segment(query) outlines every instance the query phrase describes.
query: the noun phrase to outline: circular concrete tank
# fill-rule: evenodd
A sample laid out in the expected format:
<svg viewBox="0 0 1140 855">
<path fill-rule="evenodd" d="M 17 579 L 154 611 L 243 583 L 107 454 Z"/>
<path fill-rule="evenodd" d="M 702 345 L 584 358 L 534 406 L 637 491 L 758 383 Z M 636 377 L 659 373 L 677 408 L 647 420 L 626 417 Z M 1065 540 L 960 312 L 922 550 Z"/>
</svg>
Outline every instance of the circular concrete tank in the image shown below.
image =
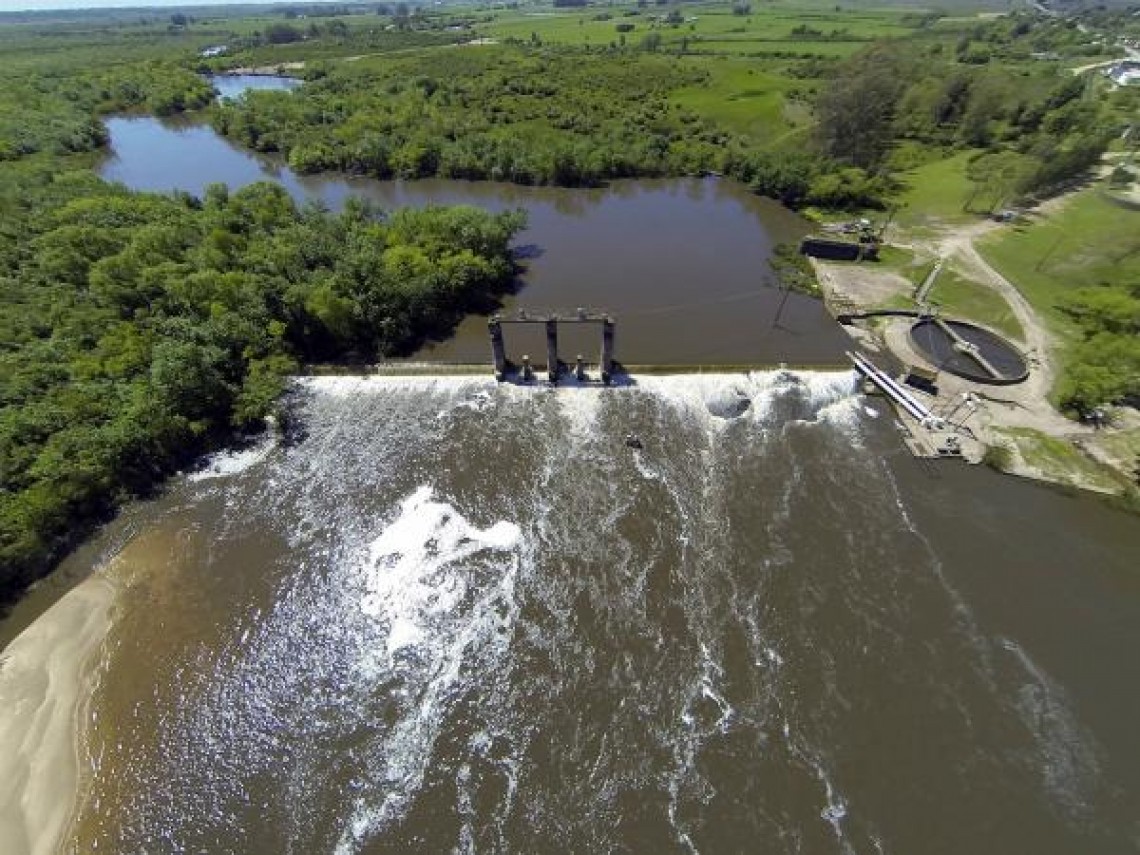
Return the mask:
<svg viewBox="0 0 1140 855">
<path fill-rule="evenodd" d="M 1024 381 L 1028 375 L 1028 362 L 1017 348 L 993 332 L 963 321 L 946 321 L 928 318 L 919 321 L 909 330 L 912 343 L 934 366 L 975 382 L 998 385 L 1011 385 Z"/>
</svg>

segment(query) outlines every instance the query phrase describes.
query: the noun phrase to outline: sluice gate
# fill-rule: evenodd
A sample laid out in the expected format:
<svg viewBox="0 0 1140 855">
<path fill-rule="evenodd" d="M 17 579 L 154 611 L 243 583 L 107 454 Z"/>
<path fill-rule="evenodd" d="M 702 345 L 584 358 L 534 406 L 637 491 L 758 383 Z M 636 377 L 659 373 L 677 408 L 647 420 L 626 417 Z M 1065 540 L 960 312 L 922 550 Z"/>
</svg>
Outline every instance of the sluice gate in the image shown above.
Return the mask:
<svg viewBox="0 0 1140 855">
<path fill-rule="evenodd" d="M 492 353 L 494 375 L 498 381 L 502 382 L 508 379 L 514 363 L 508 358 L 503 329 L 503 324 L 519 324 L 544 325 L 546 334 L 546 371 L 549 382 L 556 383 L 565 366 L 559 357 L 558 332 L 560 324 L 595 324 L 601 326 L 601 344 L 599 365 L 602 384 L 609 385 L 613 377 L 615 360 L 614 355 L 615 321 L 609 314 L 593 310 L 579 309 L 572 313 L 545 313 L 520 310 L 513 316 L 494 315 L 488 322 Z M 532 379 L 533 371 L 529 355 L 522 355 L 517 377 L 527 383 Z M 587 379 L 586 362 L 580 353 L 575 360 L 574 373 L 576 380 L 583 381 Z"/>
</svg>

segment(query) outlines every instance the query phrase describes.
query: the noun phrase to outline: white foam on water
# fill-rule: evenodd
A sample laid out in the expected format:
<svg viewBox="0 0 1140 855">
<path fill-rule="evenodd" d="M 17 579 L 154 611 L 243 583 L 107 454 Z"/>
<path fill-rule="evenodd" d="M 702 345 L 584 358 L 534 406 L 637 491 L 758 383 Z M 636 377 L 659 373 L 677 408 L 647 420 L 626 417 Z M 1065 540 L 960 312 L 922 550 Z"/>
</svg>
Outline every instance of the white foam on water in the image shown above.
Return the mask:
<svg viewBox="0 0 1140 855">
<path fill-rule="evenodd" d="M 745 375 L 725 374 L 686 374 L 676 375 L 637 377 L 636 386 L 631 388 L 630 393 L 644 392 L 688 414 L 698 415 L 707 433 L 718 434 L 733 420 L 720 418 L 709 412 L 708 401 L 718 395 L 730 393 L 739 388 L 743 389 L 746 380 Z"/>
<path fill-rule="evenodd" d="M 769 426 L 776 402 L 788 395 L 803 397 L 810 410 L 807 423 L 828 423 L 852 438 L 858 432 L 854 429 L 862 415 L 854 372 L 769 370 L 744 373 L 649 375 L 635 377 L 632 385 L 607 388 L 499 383 L 489 377 L 470 375 L 382 375 L 299 377 L 296 381 L 297 386 L 335 401 L 403 393 L 430 394 L 440 399 L 437 420 L 459 409 L 481 413 L 534 401 L 537 396 L 552 396 L 572 446 L 587 445 L 597 432 L 597 420 L 604 397 L 647 394 L 681 411 L 688 420 L 695 417 L 712 442 L 738 420 L 763 427 Z M 746 397 L 750 405 L 738 415 L 717 414 L 718 406 L 736 396 Z M 334 418 L 329 442 L 342 437 L 338 419 Z"/>
<path fill-rule="evenodd" d="M 470 760 L 459 765 L 455 773 L 456 793 L 456 808 L 460 823 L 457 846 L 451 851 L 455 853 L 475 853 L 480 851 L 476 841 L 476 832 L 485 837 L 488 826 L 492 825 L 498 833 L 498 838 L 491 846 L 490 851 L 504 851 L 507 847 L 503 842 L 505 838 L 504 821 L 511 813 L 518 784 L 519 760 L 514 754 L 516 747 L 511 743 L 511 754 L 505 757 L 494 755 L 495 739 L 486 730 L 479 730 L 468 739 L 468 753 L 473 758 L 478 758 L 485 766 L 489 766 L 502 775 L 506 783 L 506 791 L 503 795 L 499 806 L 491 818 L 482 813 L 476 799 L 480 784 L 478 771 L 473 769 Z"/>
<path fill-rule="evenodd" d="M 606 394 L 606 390 L 594 388 L 572 388 L 559 391 L 555 396 L 560 414 L 567 427 L 568 438 L 574 446 L 586 445 L 596 434 L 597 419 L 601 403 L 601 396 Z"/>
<path fill-rule="evenodd" d="M 856 398 L 850 397 L 827 404 L 819 409 L 819 419 L 833 426 L 844 429 L 844 433 L 854 441 L 858 441 L 857 429 L 864 414 L 863 409 Z"/>
<path fill-rule="evenodd" d="M 837 840 L 846 852 L 852 848 L 846 842 L 842 824 L 847 815 L 847 806 L 846 802 L 833 786 L 830 779 L 822 769 L 817 766 L 817 772 L 821 778 L 825 788 L 826 807 L 820 812 L 820 817 L 830 824 Z"/>
<path fill-rule="evenodd" d="M 400 502 L 393 517 L 373 541 L 360 562 L 364 593 L 358 605 L 362 613 L 382 627 L 383 646 L 366 655 L 358 668 L 362 681 L 396 681 L 402 688 L 394 693 L 401 699 L 398 718 L 391 730 L 380 736 L 373 761 L 375 778 L 365 787 L 373 796 L 360 795 L 335 851 L 339 853 L 355 852 L 372 836 L 403 816 L 421 786 L 441 724 L 463 683 L 463 663 L 472 655 L 497 660 L 505 656 L 509 627 L 518 612 L 513 590 L 521 562 L 522 532 L 516 524 L 501 520 L 483 529 L 471 524 L 454 506 L 435 498 L 433 489 L 425 484 Z"/>
<path fill-rule="evenodd" d="M 517 563 L 524 541 L 517 526 L 500 521 L 481 530 L 423 486 L 402 501 L 389 524 L 365 551 L 361 612 L 381 627 L 376 648 L 359 666 L 364 679 L 402 682 L 399 719 L 378 741 L 375 780 L 365 781 L 336 851 L 354 852 L 402 818 L 423 784 L 435 741 L 454 697 L 464 692 L 460 667 L 470 646 L 485 643 L 487 615 L 478 603 L 494 599 L 495 579 L 471 581 L 467 565 L 493 558 Z M 416 377 L 318 378 L 309 386 L 334 398 L 412 395 L 432 394 L 432 413 L 520 412 L 558 420 L 557 433 L 571 447 L 596 441 L 607 401 L 619 406 L 621 396 L 649 396 L 659 413 L 661 401 L 688 425 L 695 423 L 709 436 L 709 450 L 726 430 L 766 429 L 782 397 L 792 396 L 801 412 L 806 402 L 820 422 L 839 425 L 845 435 L 861 415 L 850 372 L 799 373 L 772 371 L 746 374 L 656 376 L 636 377 L 636 385 L 606 389 L 520 387 L 487 379 Z M 686 811 L 713 796 L 699 766 L 702 747 L 710 737 L 736 726 L 737 714 L 726 697 L 719 665 L 704 647 L 698 669 L 684 693 L 668 739 L 673 756 L 668 773 L 668 818 L 679 847 L 697 853 Z M 842 842 L 848 805 L 819 764 L 812 764 L 823 783 L 825 801 L 820 814 Z M 462 803 L 473 791 L 476 766 L 457 766 L 461 829 L 460 851 L 469 851 L 477 838 Z M 671 494 L 676 489 L 668 470 L 658 466 L 653 447 L 644 453 L 631 449 L 632 464 L 643 478 L 665 482 Z M 740 418 L 719 418 L 708 410 L 713 395 L 740 391 L 752 402 Z M 781 656 L 770 646 L 756 654 L 774 672 L 783 667 Z M 557 478 L 566 465 L 546 455 L 542 478 Z M 543 522 L 554 509 L 537 507 L 535 537 L 540 539 Z M 512 795 L 518 774 L 508 770 Z M 785 720 L 786 739 L 794 738 Z M 676 416 L 665 411 L 667 424 Z"/>
<path fill-rule="evenodd" d="M 1034 761 L 1046 792 L 1063 811 L 1073 817 L 1081 815 L 1088 807 L 1088 797 L 1100 774 L 1096 744 L 1091 736 L 1083 732 L 1070 708 L 1062 688 L 1037 665 L 1022 647 L 1007 637 L 999 640 L 1000 648 L 1011 654 L 1023 676 L 1014 702 L 1021 720 L 1034 739 L 1036 754 Z"/>
<path fill-rule="evenodd" d="M 976 618 L 963 596 L 945 575 L 942 562 L 930 541 L 920 530 L 910 515 L 903 500 L 901 489 L 887 465 L 878 465 L 878 469 L 889 485 L 893 502 L 906 529 L 922 546 L 927 556 L 932 573 L 949 599 L 960 628 L 979 657 L 978 664 L 982 675 L 990 689 L 994 690 L 995 686 L 988 644 L 977 624 Z"/>
<path fill-rule="evenodd" d="M 469 763 L 463 763 L 456 772 L 457 811 L 462 819 L 459 835 L 459 840 L 454 852 L 466 854 L 476 852 L 474 833 L 472 826 L 472 817 L 476 815 L 471 788 L 472 769 Z"/>
<path fill-rule="evenodd" d="M 232 476 L 244 472 L 266 459 L 276 446 L 276 438 L 269 432 L 254 445 L 245 449 L 223 452 L 208 457 L 202 468 L 186 475 L 187 480 L 193 483 Z"/>
<path fill-rule="evenodd" d="M 495 401 L 495 397 L 491 389 L 480 388 L 457 405 L 455 409 L 467 409 L 479 413 L 485 412 L 493 408 Z"/>
<path fill-rule="evenodd" d="M 791 754 L 804 763 L 823 788 L 824 804 L 818 816 L 829 825 L 842 853 L 846 855 L 854 855 L 855 850 L 844 829 L 844 823 L 849 814 L 848 801 L 833 781 L 824 760 L 794 735 L 788 720 L 784 717 L 781 730 L 782 734 Z"/>
<path fill-rule="evenodd" d="M 855 373 L 848 371 L 807 371 L 774 370 L 734 374 L 651 375 L 637 378 L 633 391 L 644 391 L 698 419 L 710 441 L 714 442 L 736 422 L 743 421 L 762 429 L 770 426 L 778 401 L 787 395 L 802 396 L 810 411 L 810 415 L 796 421 L 809 424 L 824 423 L 836 428 L 854 441 L 858 436 L 857 426 L 862 417 Z M 737 416 L 718 414 L 718 410 L 735 396 L 745 396 L 751 404 Z"/>
<path fill-rule="evenodd" d="M 339 375 L 298 377 L 294 381 L 299 387 L 332 397 L 347 397 L 403 389 L 414 391 L 462 392 L 483 390 L 490 391 L 500 386 L 493 378 L 474 375 L 419 374 L 409 375 Z"/>
<path fill-rule="evenodd" d="M 799 373 L 795 375 L 807 387 L 812 404 L 816 406 L 825 406 L 854 396 L 858 388 L 858 373 L 852 370 L 850 371 L 818 372 L 813 371 Z"/>
<path fill-rule="evenodd" d="M 721 685 L 724 678 L 723 667 L 706 644 L 701 641 L 699 669 L 685 696 L 679 718 L 680 724 L 679 731 L 672 740 L 674 767 L 668 782 L 669 801 L 667 808 L 667 815 L 677 841 L 685 850 L 694 854 L 699 852 L 685 823 L 679 819 L 678 813 L 683 797 L 682 788 L 687 789 L 684 795 L 705 803 L 714 793 L 698 770 L 698 756 L 704 744 L 711 735 L 727 733 L 733 726 L 737 717 L 736 711 L 725 697 Z M 702 704 L 708 709 L 709 704 L 716 708 L 716 720 L 699 709 Z"/>
</svg>

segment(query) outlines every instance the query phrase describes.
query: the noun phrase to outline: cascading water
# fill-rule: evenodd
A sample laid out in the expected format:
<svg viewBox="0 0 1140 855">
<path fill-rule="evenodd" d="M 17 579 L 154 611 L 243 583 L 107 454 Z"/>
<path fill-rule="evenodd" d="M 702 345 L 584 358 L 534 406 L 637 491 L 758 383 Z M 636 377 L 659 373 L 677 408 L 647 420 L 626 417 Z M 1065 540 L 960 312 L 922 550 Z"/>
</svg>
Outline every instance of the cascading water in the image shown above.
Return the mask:
<svg viewBox="0 0 1140 855">
<path fill-rule="evenodd" d="M 126 581 L 85 744 L 91 793 L 80 814 L 72 848 L 84 852 L 897 852 L 1119 852 L 1136 843 L 1125 789 L 1104 771 L 1104 748 L 1077 716 L 1065 691 L 1016 641 L 984 627 L 941 555 L 940 533 L 927 533 L 889 455 L 899 451 L 888 420 L 864 406 L 851 373 L 765 373 L 644 379 L 609 390 L 519 388 L 477 379 L 322 378 L 298 382 L 299 440 L 218 459 L 176 491 L 153 526 L 174 544 L 169 564 Z M 998 541 L 983 531 L 979 550 Z"/>
</svg>

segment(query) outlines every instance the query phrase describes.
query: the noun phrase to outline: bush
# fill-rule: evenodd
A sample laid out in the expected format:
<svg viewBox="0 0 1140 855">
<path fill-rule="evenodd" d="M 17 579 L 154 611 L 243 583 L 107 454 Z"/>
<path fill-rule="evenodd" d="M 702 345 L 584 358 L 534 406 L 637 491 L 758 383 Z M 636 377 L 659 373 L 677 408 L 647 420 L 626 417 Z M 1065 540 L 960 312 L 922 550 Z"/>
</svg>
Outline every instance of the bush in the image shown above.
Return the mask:
<svg viewBox="0 0 1140 855">
<path fill-rule="evenodd" d="M 1013 450 L 1008 444 L 1000 442 L 987 446 L 982 458 L 982 463 L 987 466 L 999 472 L 1008 472 L 1012 468 L 1013 462 Z"/>
</svg>

